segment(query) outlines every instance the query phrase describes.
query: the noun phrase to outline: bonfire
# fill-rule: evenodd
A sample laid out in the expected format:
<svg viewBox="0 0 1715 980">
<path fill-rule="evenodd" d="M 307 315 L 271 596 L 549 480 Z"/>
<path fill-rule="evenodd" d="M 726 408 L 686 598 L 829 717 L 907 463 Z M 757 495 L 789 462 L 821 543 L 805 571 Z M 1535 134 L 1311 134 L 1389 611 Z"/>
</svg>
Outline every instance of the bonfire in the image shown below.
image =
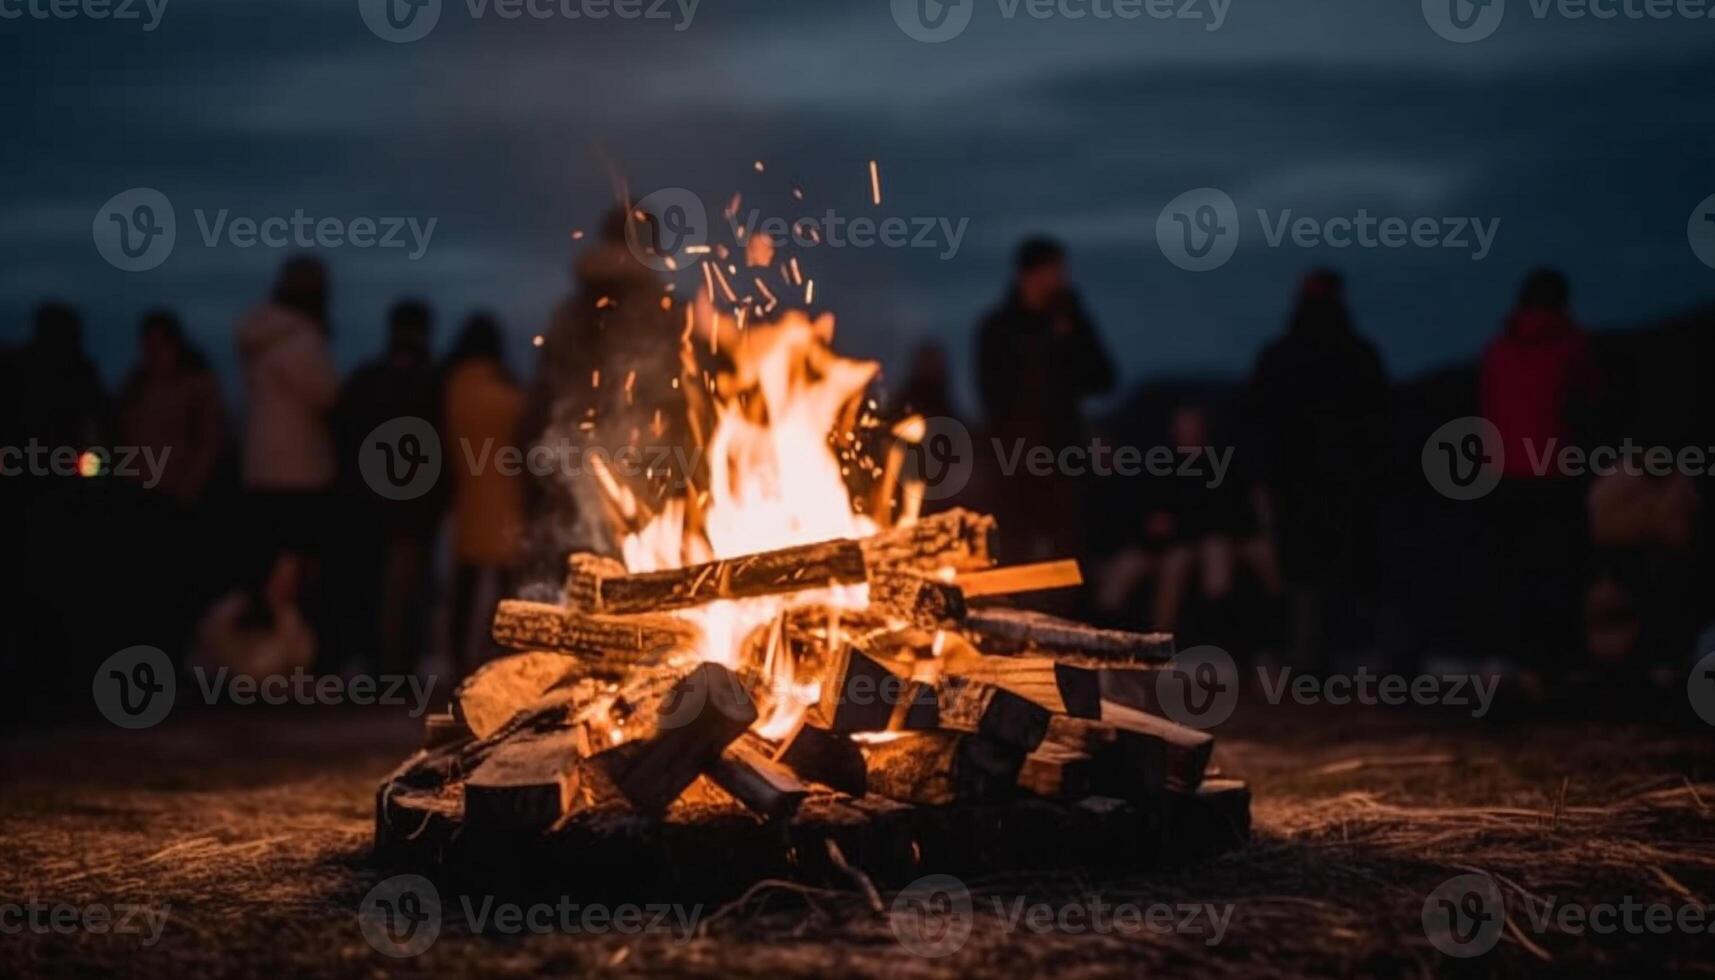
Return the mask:
<svg viewBox="0 0 1715 980">
<path fill-rule="evenodd" d="M 879 366 L 835 353 L 833 317 L 789 309 L 757 280 L 767 302 L 733 294 L 714 253 L 702 264 L 706 290 L 685 313 L 682 390 L 699 464 L 680 493 L 657 497 L 601 468 L 593 474 L 614 532 L 608 551 L 570 554 L 559 602 L 504 600 L 491 626 L 495 642 L 518 653 L 489 662 L 457 688 L 449 713 L 429 718 L 424 748 L 384 781 L 378 794 L 377 849 L 408 863 L 492 875 L 527 870 L 734 887 L 765 877 L 908 880 L 924 873 L 1075 864 L 1159 863 L 1233 845 L 1248 835 L 1248 789 L 1211 771 L 1212 736 L 1163 718 L 1155 687 L 1171 669 L 1172 636 L 1102 629 L 1018 608 L 1015 597 L 1081 583 L 1075 561 L 997 568 L 995 520 L 964 509 L 921 515 L 922 490 L 904 464 L 925 429 L 919 417 L 881 424 L 867 395 Z M 702 368 L 694 354 L 703 344 L 724 354 L 719 369 Z M 772 264 L 766 249 L 741 249 L 749 264 Z M 796 262 L 779 266 L 786 283 L 804 283 Z"/>
</svg>

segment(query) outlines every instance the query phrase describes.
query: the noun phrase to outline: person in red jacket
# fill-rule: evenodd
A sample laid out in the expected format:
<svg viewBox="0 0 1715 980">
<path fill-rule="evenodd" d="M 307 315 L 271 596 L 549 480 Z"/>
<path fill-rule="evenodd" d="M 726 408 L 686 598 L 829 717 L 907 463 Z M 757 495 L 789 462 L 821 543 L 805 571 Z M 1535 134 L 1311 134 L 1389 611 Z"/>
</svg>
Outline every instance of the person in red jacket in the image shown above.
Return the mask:
<svg viewBox="0 0 1715 980">
<path fill-rule="evenodd" d="M 1504 454 L 1501 482 L 1487 501 L 1491 516 L 1486 528 L 1493 551 L 1490 632 L 1497 653 L 1524 666 L 1550 673 L 1583 660 L 1578 619 L 1590 543 L 1582 479 L 1556 471 L 1553 461 L 1562 447 L 1575 444 L 1599 389 L 1599 376 L 1588 336 L 1569 314 L 1570 287 L 1564 274 L 1552 269 L 1535 269 L 1524 279 L 1517 306 L 1482 356 L 1480 386 L 1481 414 L 1498 429 Z"/>
</svg>

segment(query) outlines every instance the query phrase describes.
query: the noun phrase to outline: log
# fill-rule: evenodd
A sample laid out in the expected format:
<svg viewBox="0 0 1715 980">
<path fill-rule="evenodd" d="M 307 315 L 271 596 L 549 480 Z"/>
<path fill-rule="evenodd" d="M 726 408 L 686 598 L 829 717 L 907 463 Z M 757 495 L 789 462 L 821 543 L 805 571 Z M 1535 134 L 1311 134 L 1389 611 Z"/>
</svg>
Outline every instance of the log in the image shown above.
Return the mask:
<svg viewBox="0 0 1715 980">
<path fill-rule="evenodd" d="M 897 708 L 906 703 L 909 672 L 896 664 L 870 656 L 850 643 L 842 643 L 832 654 L 822 677 L 820 697 L 816 710 L 819 725 L 835 733 L 887 731 Z"/>
<path fill-rule="evenodd" d="M 931 572 L 946 568 L 962 571 L 983 569 L 993 565 L 995 522 L 993 517 L 962 509 L 954 509 L 923 518 L 910 525 L 887 530 L 861 541 L 867 564 L 872 573 L 885 569 L 900 568 Z"/>
<path fill-rule="evenodd" d="M 565 602 L 569 607 L 585 611 L 597 611 L 599 603 L 599 588 L 601 580 L 626 576 L 628 572 L 623 562 L 610 557 L 586 552 L 577 552 L 568 556 L 567 565 L 568 569 L 565 586 Z"/>
<path fill-rule="evenodd" d="M 949 732 L 927 732 L 902 736 L 865 747 L 869 791 L 901 801 L 929 805 L 1008 799 L 1014 794 L 1024 752 L 980 736 Z"/>
<path fill-rule="evenodd" d="M 1090 795 L 1096 789 L 1097 761 L 1090 755 L 1060 746 L 1045 743 L 1025 758 L 1018 780 L 1019 787 L 1039 796 L 1060 799 L 1077 799 Z"/>
<path fill-rule="evenodd" d="M 1208 779 L 1193 792 L 1169 794 L 1167 810 L 1168 817 L 1164 831 L 1167 852 L 1191 859 L 1232 850 L 1248 844 L 1251 833 L 1251 791 L 1243 781 L 1231 779 Z"/>
<path fill-rule="evenodd" d="M 776 761 L 793 771 L 799 777 L 855 797 L 864 795 L 867 791 L 865 759 L 857 744 L 844 736 L 811 724 L 806 718 L 783 740 L 774 757 Z"/>
<path fill-rule="evenodd" d="M 870 581 L 870 608 L 918 626 L 929 627 L 951 625 L 964 618 L 966 613 L 965 598 L 959 587 L 929 575 L 912 571 L 894 569 L 875 572 Z"/>
<path fill-rule="evenodd" d="M 736 676 L 720 665 L 705 661 L 673 687 L 671 696 L 662 701 L 652 737 L 628 747 L 635 752 L 607 753 L 619 791 L 641 810 L 654 813 L 665 809 L 731 744 L 758 720 L 755 704 Z"/>
<path fill-rule="evenodd" d="M 1035 646 L 1059 653 L 1063 650 L 1118 661 L 1166 662 L 1174 655 L 1172 633 L 1140 633 L 1100 628 L 1034 611 L 1003 607 L 986 607 L 970 609 L 963 624 L 965 628 L 982 635 L 1022 646 Z"/>
<path fill-rule="evenodd" d="M 785 594 L 840 585 L 862 584 L 867 578 L 863 549 L 855 540 L 832 540 L 662 571 L 612 575 L 612 566 L 578 556 L 569 561 L 567 595 L 589 612 L 616 615 L 659 612 L 702 605 L 715 601 Z"/>
<path fill-rule="evenodd" d="M 1167 746 L 1161 738 L 1094 721 L 1057 716 L 1051 720 L 1044 747 L 1052 747 L 1086 756 L 1093 760 L 1090 775 L 1091 788 L 1096 793 L 1111 797 L 1135 801 L 1158 799 L 1167 787 Z"/>
<path fill-rule="evenodd" d="M 1041 744 L 1047 732 L 1051 712 L 1043 706 L 1004 688 L 954 675 L 944 675 L 931 682 L 912 682 L 902 728 L 911 731 L 941 730 L 977 735 L 1027 753 Z"/>
<path fill-rule="evenodd" d="M 1193 790 L 1200 784 L 1211 760 L 1215 739 L 1208 733 L 1155 716 L 1111 703 L 1103 703 L 1102 722 L 1126 731 L 1159 739 L 1164 748 L 1167 784 L 1170 788 Z"/>
<path fill-rule="evenodd" d="M 423 749 L 435 749 L 468 741 L 474 737 L 473 733 L 465 724 L 454 717 L 450 710 L 425 716 Z"/>
<path fill-rule="evenodd" d="M 1099 671 L 1046 656 L 990 656 L 982 654 L 964 640 L 949 635 L 944 644 L 942 672 L 1001 687 L 1034 702 L 1055 713 L 1093 719 L 1100 718 L 1101 689 Z"/>
<path fill-rule="evenodd" d="M 810 793 L 808 787 L 797 779 L 789 768 L 771 758 L 766 742 L 752 735 L 747 735 L 728 747 L 707 771 L 709 778 L 753 812 L 771 819 L 790 816 Z"/>
<path fill-rule="evenodd" d="M 701 633 L 693 623 L 668 615 L 611 616 L 586 613 L 561 606 L 520 600 L 502 600 L 493 621 L 492 636 L 499 645 L 516 649 L 554 650 L 573 654 L 613 671 L 620 671 L 634 664 L 650 662 L 666 649 L 695 646 Z"/>
<path fill-rule="evenodd" d="M 1078 561 L 1062 560 L 966 572 L 955 577 L 954 582 L 967 598 L 1023 593 L 1073 587 L 1084 584 Z"/>
<path fill-rule="evenodd" d="M 479 739 L 489 737 L 518 711 L 538 699 L 560 681 L 583 674 L 585 668 L 577 658 L 554 652 L 535 651 L 497 658 L 482 665 L 459 685 L 452 697 L 452 717 L 463 724 Z"/>
<path fill-rule="evenodd" d="M 470 774 L 464 783 L 464 811 L 466 823 L 474 828 L 536 832 L 546 831 L 568 813 L 578 782 L 578 766 L 586 748 L 577 732 L 553 732 L 544 734 L 510 739 L 490 753 Z"/>
</svg>

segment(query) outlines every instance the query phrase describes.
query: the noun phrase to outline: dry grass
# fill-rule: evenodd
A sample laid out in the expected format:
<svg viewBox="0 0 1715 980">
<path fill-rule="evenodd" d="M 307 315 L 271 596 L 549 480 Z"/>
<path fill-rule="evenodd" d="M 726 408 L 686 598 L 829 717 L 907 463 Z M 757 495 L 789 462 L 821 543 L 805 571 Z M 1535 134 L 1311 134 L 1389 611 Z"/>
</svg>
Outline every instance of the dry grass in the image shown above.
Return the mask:
<svg viewBox="0 0 1715 980">
<path fill-rule="evenodd" d="M 257 713 L 188 719 L 143 735 L 111 732 L 14 740 L 5 745 L 0 824 L 0 899 L 167 906 L 169 919 L 158 945 L 144 950 L 133 936 L 0 935 L 0 974 L 24 977 L 92 973 L 188 978 L 208 974 L 477 976 L 645 972 L 698 976 L 1212 975 L 1285 976 L 1715 971 L 1715 938 L 1707 934 L 1575 935 L 1532 928 L 1525 901 L 1708 903 L 1715 897 L 1715 752 L 1706 733 L 1679 735 L 1620 725 L 1456 727 L 1438 716 L 1346 711 L 1271 716 L 1223 731 L 1217 763 L 1251 780 L 1256 792 L 1254 845 L 1210 864 L 1178 872 L 1117 876 L 1094 873 L 973 880 L 974 932 L 959 953 L 941 960 L 913 956 L 899 947 L 890 921 L 856 885 L 850 891 L 765 887 L 705 920 L 699 936 L 544 935 L 522 938 L 475 935 L 456 921 L 423 956 L 395 962 L 372 951 L 357 928 L 354 909 L 383 872 L 367 865 L 375 782 L 410 745 L 409 726 L 373 715 Z M 1107 903 L 1232 905 L 1231 926 L 1217 945 L 1196 934 L 1007 931 L 1001 913 L 1018 900 L 1079 905 L 1095 894 Z M 1498 948 L 1473 960 L 1449 960 L 1429 946 L 1420 923 L 1424 898 L 1437 883 L 1468 870 L 1486 871 L 1502 884 L 1511 923 Z"/>
</svg>

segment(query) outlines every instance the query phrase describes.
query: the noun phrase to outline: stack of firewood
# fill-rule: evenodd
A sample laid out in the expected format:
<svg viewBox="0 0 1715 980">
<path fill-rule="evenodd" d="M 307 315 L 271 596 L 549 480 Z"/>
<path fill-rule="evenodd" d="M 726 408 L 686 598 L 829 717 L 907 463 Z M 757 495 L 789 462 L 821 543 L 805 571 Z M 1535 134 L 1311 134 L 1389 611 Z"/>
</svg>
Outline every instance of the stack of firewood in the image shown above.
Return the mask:
<svg viewBox="0 0 1715 980">
<path fill-rule="evenodd" d="M 1249 790 L 1210 771 L 1213 736 L 1160 717 L 1154 688 L 1173 655 L 1171 635 L 1101 629 L 1004 605 L 1001 596 L 1076 582 L 1075 563 L 993 568 L 993 519 L 957 509 L 861 540 L 833 541 L 659 572 L 630 575 L 612 558 L 572 555 L 562 602 L 503 601 L 492 626 L 497 643 L 523 652 L 488 663 L 457 688 L 449 713 L 429 718 L 425 747 L 383 782 L 377 801 L 380 849 L 444 862 L 506 847 L 514 860 L 535 861 L 528 848 L 552 842 L 581 851 L 567 862 L 585 871 L 629 847 L 663 847 L 663 828 L 713 828 L 750 836 L 724 850 L 748 855 L 750 874 L 812 872 L 823 856 L 850 874 L 850 862 L 887 877 L 1003 862 L 1107 861 L 1121 852 L 1152 861 L 1235 845 L 1248 835 Z M 730 667 L 699 653 L 700 627 L 674 610 L 765 596 L 795 596 L 782 613 L 752 633 Z M 868 585 L 869 605 L 857 609 L 807 601 L 806 592 Z M 782 698 L 795 698 L 796 727 L 764 738 L 758 720 L 780 715 Z M 1049 847 L 1042 834 L 1074 838 Z"/>
</svg>

